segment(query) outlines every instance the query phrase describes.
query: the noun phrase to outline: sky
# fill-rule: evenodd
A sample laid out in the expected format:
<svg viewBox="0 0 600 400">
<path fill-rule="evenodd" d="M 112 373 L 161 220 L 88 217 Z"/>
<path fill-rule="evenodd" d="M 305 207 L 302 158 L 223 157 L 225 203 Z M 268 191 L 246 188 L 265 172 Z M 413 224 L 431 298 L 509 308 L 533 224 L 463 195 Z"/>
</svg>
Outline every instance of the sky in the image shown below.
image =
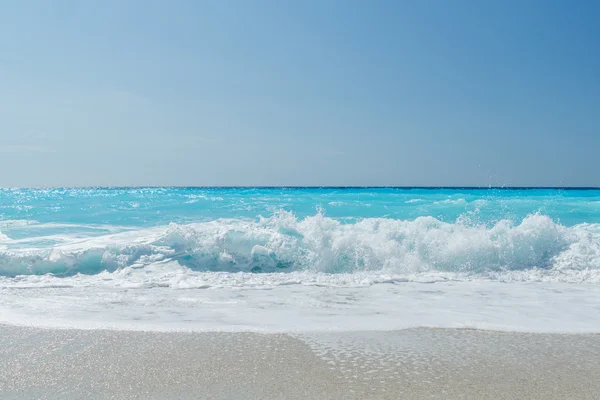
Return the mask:
<svg viewBox="0 0 600 400">
<path fill-rule="evenodd" d="M 463 0 L 375 1 L 354 0 L 122 1 L 0 1 L 0 187 L 95 186 L 214 186 L 245 185 L 325 186 L 600 186 L 600 1 L 511 0 L 501 1 Z"/>
</svg>

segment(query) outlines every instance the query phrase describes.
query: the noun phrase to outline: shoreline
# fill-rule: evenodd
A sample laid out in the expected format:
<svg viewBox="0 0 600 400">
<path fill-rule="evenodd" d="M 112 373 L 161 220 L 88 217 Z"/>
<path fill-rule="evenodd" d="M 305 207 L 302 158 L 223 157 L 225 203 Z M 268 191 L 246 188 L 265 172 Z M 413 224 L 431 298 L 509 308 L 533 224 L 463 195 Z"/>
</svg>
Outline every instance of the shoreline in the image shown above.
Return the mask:
<svg viewBox="0 0 600 400">
<path fill-rule="evenodd" d="M 391 331 L 280 333 L 218 332 L 165 332 L 65 329 L 23 327 L 0 324 L 0 366 L 0 397 L 7 399 L 45 398 L 50 399 L 77 398 L 157 399 L 178 398 L 239 399 L 285 399 L 318 398 L 327 399 L 370 398 L 374 399 L 465 398 L 538 399 L 561 398 L 593 399 L 600 390 L 600 333 L 564 334 L 517 333 L 467 329 L 421 328 Z"/>
<path fill-rule="evenodd" d="M 284 335 L 294 337 L 327 334 L 349 335 L 356 334 L 381 333 L 416 331 L 420 330 L 427 331 L 488 333 L 492 334 L 550 336 L 596 336 L 600 337 L 600 327 L 597 331 L 548 331 L 550 332 L 527 330 L 509 330 L 468 327 L 450 327 L 420 326 L 390 329 L 350 329 L 312 330 L 280 330 L 226 329 L 213 329 L 201 330 L 193 328 L 188 329 L 176 328 L 163 330 L 152 328 L 145 329 L 140 327 L 131 328 L 115 327 L 103 327 L 57 326 L 36 325 L 0 322 L 0 330 L 13 328 L 46 331 L 100 332 L 107 333 L 111 332 L 157 334 L 250 334 L 270 336 L 268 335 Z"/>
</svg>

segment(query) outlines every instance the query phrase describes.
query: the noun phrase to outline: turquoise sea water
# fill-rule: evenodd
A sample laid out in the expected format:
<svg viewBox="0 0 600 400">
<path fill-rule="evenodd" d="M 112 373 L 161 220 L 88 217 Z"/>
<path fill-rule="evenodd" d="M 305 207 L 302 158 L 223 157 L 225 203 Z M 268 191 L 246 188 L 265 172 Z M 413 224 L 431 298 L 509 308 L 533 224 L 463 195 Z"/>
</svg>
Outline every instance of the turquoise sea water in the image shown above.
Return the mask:
<svg viewBox="0 0 600 400">
<path fill-rule="evenodd" d="M 0 323 L 54 327 L 168 330 L 231 330 L 294 331 L 400 329 L 419 326 L 458 327 L 545 332 L 600 332 L 600 190 L 526 189 L 264 188 L 171 188 L 91 189 L 0 189 Z"/>
<path fill-rule="evenodd" d="M 194 271 L 269 272 L 308 271 L 330 273 L 376 271 L 403 274 L 429 273 L 433 271 L 464 273 L 483 276 L 511 271 L 547 271 L 551 274 L 600 270 L 600 190 L 582 189 L 507 189 L 333 188 L 88 188 L 84 189 L 0 189 L 0 276 L 52 274 L 66 276 L 79 273 L 92 274 L 171 259 Z"/>
<path fill-rule="evenodd" d="M 467 217 L 473 222 L 488 224 L 504 219 L 519 222 L 530 214 L 543 214 L 566 226 L 582 223 L 600 223 L 600 190 L 588 189 L 482 189 L 326 188 L 115 188 L 87 189 L 6 189 L 0 190 L 0 220 L 28 220 L 44 223 L 100 224 L 123 225 L 146 227 L 173 222 L 186 223 L 212 220 L 222 218 L 249 218 L 266 217 L 282 210 L 291 211 L 298 219 L 313 216 L 319 209 L 327 216 L 345 222 L 352 222 L 366 218 L 385 218 L 412 220 L 418 217 L 430 216 L 444 222 L 453 222 L 462 217 Z"/>
</svg>

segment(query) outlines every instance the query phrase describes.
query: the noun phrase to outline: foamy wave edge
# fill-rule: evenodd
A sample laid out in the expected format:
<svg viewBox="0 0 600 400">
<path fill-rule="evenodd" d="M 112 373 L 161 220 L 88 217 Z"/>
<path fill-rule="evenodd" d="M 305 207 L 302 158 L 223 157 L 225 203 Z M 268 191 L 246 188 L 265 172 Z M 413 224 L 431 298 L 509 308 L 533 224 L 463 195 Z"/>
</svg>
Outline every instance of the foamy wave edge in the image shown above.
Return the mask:
<svg viewBox="0 0 600 400">
<path fill-rule="evenodd" d="M 65 278 L 83 275 L 108 275 L 126 279 L 128 271 L 143 270 L 149 278 L 160 275 L 158 265 L 176 265 L 177 274 L 210 281 L 212 276 L 226 275 L 229 281 L 241 280 L 250 284 L 254 280 L 268 282 L 271 276 L 280 276 L 283 283 L 296 280 L 302 284 L 324 279 L 333 285 L 340 279 L 345 286 L 344 276 L 350 277 L 353 285 L 362 278 L 365 282 L 450 279 L 488 279 L 509 281 L 600 282 L 600 226 L 596 224 L 582 224 L 567 228 L 544 215 L 530 215 L 517 224 L 504 220 L 492 226 L 471 225 L 466 221 L 446 223 L 431 217 L 423 217 L 410 221 L 381 218 L 366 219 L 348 225 L 319 214 L 301 220 L 287 212 L 278 212 L 270 217 L 257 220 L 225 219 L 185 225 L 172 224 L 165 226 L 85 238 L 52 237 L 56 244 L 48 247 L 35 247 L 33 239 L 14 241 L 5 236 L 0 237 L 0 275 L 7 279 L 32 279 L 39 274 Z"/>
</svg>

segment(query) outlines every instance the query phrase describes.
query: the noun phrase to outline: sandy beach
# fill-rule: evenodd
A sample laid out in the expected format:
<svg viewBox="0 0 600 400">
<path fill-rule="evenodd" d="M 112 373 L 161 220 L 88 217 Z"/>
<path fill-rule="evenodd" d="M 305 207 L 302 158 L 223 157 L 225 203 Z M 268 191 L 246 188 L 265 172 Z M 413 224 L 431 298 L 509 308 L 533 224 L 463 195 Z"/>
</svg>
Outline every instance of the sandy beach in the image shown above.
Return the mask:
<svg viewBox="0 0 600 400">
<path fill-rule="evenodd" d="M 167 399 L 171 398 L 236 399 L 346 399 L 350 398 L 395 399 L 483 399 L 594 399 L 600 391 L 600 335 L 556 335 L 508 333 L 466 330 L 414 329 L 400 331 L 297 334 L 217 333 L 172 333 L 96 330 L 54 330 L 24 327 L 0 326 L 0 398 L 5 399 L 65 399 L 69 398 L 102 399 Z"/>
</svg>

